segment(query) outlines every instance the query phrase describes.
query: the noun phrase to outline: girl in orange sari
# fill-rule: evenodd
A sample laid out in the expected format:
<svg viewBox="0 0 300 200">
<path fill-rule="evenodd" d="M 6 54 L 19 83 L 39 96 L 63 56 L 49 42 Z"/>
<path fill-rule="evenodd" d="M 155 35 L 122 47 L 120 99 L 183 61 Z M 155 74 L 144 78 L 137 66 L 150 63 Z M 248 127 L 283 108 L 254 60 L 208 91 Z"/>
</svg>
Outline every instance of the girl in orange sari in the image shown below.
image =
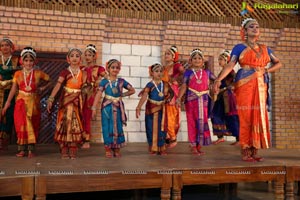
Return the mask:
<svg viewBox="0 0 300 200">
<path fill-rule="evenodd" d="M 59 90 L 63 85 L 63 90 L 62 94 L 60 98 L 59 108 L 57 118 L 56 131 L 54 137 L 55 141 L 59 143 L 61 154 L 61 159 L 69 159 L 67 158 L 75 159 L 77 154 L 78 146 L 82 143 L 83 137 L 82 112 L 82 105 L 83 105 L 81 93 L 81 88 L 86 81 L 86 73 L 80 69 L 80 65 L 82 52 L 78 48 L 73 48 L 69 50 L 67 56 L 67 60 L 70 65 L 68 68 L 63 70 L 60 74 L 57 83 L 53 89 L 48 99 L 48 103 L 47 108 L 48 112 L 50 112 L 54 99 Z"/>
<path fill-rule="evenodd" d="M 4 107 L 2 111 L 3 116 L 7 110 L 10 106 L 12 100 L 18 89 L 18 94 L 16 98 L 14 113 L 14 123 L 17 135 L 18 153 L 15 155 L 18 157 L 24 157 L 28 151 L 28 158 L 34 157 L 34 147 L 37 141 L 38 134 L 40 122 L 40 108 L 39 106 L 40 98 L 38 94 L 38 90 L 43 91 L 48 85 L 50 80 L 49 76 L 40 70 L 36 69 L 32 69 L 36 60 L 36 53 L 34 49 L 30 47 L 27 47 L 22 50 L 21 55 L 21 62 L 23 69 L 18 71 L 14 74 L 13 80 L 13 84 L 6 102 Z M 39 88 L 39 85 L 42 80 L 49 82 L 44 86 Z"/>
<path fill-rule="evenodd" d="M 185 69 L 184 68 L 178 61 L 178 51 L 176 46 L 171 47 L 165 51 L 165 63 L 162 80 L 168 83 L 171 87 L 174 92 L 174 97 L 169 102 L 165 104 L 165 111 L 166 125 L 165 130 L 167 131 L 166 142 L 167 143 L 169 148 L 172 148 L 176 146 L 177 142 L 177 136 L 180 126 L 180 114 L 181 110 L 180 107 L 176 106 L 176 101 L 178 97 L 179 89 L 180 86 L 182 81 L 182 77 Z"/>
<path fill-rule="evenodd" d="M 230 61 L 223 69 L 214 84 L 214 89 L 217 94 L 222 80 L 229 74 L 237 62 L 240 64 L 241 68 L 237 73 L 235 81 L 235 89 L 237 104 L 237 108 L 240 121 L 240 141 L 242 156 L 242 160 L 251 162 L 260 161 L 264 159 L 257 155 L 258 149 L 266 148 L 270 148 L 270 133 L 268 119 L 268 114 L 267 110 L 268 106 L 268 73 L 274 72 L 282 66 L 279 60 L 267 46 L 258 43 L 258 38 L 260 34 L 258 22 L 254 19 L 248 18 L 242 22 L 241 35 L 244 43 L 238 44 L 233 48 Z M 267 64 L 271 62 L 272 66 L 270 68 L 266 68 Z"/>
<path fill-rule="evenodd" d="M 90 144 L 89 143 L 91 136 L 91 128 L 92 112 L 91 108 L 93 104 L 94 100 L 97 90 L 97 88 L 101 78 L 105 76 L 106 74 L 105 68 L 101 66 L 95 65 L 95 61 L 97 60 L 97 51 L 95 45 L 91 44 L 88 44 L 84 53 L 86 64 L 86 66 L 83 66 L 81 69 L 87 73 L 87 84 L 86 82 L 87 87 L 82 91 L 83 95 L 84 104 L 83 105 L 83 116 L 84 138 L 84 143 L 81 148 L 90 148 Z"/>
</svg>

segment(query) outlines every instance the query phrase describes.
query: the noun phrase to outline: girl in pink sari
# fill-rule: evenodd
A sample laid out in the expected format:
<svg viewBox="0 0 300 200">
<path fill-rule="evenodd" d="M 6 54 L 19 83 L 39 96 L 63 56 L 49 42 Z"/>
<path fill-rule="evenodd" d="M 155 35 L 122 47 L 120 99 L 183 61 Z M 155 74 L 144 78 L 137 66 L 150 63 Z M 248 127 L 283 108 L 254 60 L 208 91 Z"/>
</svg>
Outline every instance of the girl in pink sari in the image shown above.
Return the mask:
<svg viewBox="0 0 300 200">
<path fill-rule="evenodd" d="M 201 151 L 202 145 L 207 145 L 211 144 L 211 138 L 208 123 L 209 86 L 209 79 L 215 79 L 215 77 L 208 69 L 204 69 L 204 60 L 202 51 L 199 49 L 195 49 L 191 52 L 190 57 L 191 67 L 185 71 L 182 85 L 179 92 L 178 98 L 176 101 L 177 106 L 180 106 L 181 98 L 185 95 L 185 102 L 186 114 L 188 126 L 188 138 L 190 143 L 192 154 L 197 155 L 201 155 L 205 153 Z"/>
<path fill-rule="evenodd" d="M 254 162 L 263 160 L 263 158 L 257 155 L 258 149 L 266 148 L 270 148 L 270 134 L 267 109 L 269 106 L 268 86 L 269 82 L 268 73 L 274 72 L 282 66 L 281 62 L 279 60 L 268 47 L 262 44 L 258 43 L 258 38 L 260 34 L 258 22 L 254 19 L 248 18 L 242 21 L 241 34 L 244 43 L 238 44 L 232 50 L 230 62 L 225 66 L 215 82 L 214 87 L 215 92 L 218 93 L 221 82 L 231 71 L 237 62 L 240 64 L 241 68 L 237 73 L 235 80 L 235 88 L 237 107 L 240 123 L 240 141 L 242 157 L 242 161 Z M 271 63 L 271 67 L 267 69 L 267 63 Z"/>
</svg>

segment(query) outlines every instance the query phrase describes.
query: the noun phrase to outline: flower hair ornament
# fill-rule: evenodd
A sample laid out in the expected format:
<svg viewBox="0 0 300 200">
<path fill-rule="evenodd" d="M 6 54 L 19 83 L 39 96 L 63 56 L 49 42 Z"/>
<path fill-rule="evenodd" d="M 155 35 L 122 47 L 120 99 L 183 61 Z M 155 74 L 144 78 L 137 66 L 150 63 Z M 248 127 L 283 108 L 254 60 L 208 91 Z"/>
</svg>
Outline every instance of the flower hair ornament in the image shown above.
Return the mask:
<svg viewBox="0 0 300 200">
<path fill-rule="evenodd" d="M 37 56 L 36 53 L 36 51 L 31 47 L 26 47 L 21 51 L 20 55 L 22 58 L 23 59 L 28 55 L 29 55 L 35 60 Z"/>
<path fill-rule="evenodd" d="M 0 42 L 7 42 L 11 47 L 13 52 L 15 49 L 15 47 L 13 41 L 9 38 L 2 38 Z"/>
<path fill-rule="evenodd" d="M 86 50 L 90 51 L 94 53 L 98 52 L 97 51 L 96 46 L 92 44 L 88 44 L 90 45 L 87 45 Z"/>
<path fill-rule="evenodd" d="M 106 65 L 106 69 L 108 72 L 108 70 L 112 64 L 116 62 L 116 64 L 117 62 L 119 66 L 121 69 L 121 62 L 116 59 L 109 59 L 111 60 L 107 61 L 105 67 Z"/>
<path fill-rule="evenodd" d="M 176 62 L 177 62 L 179 57 L 179 53 L 177 47 L 173 45 L 174 46 L 172 46 L 168 49 L 171 53 L 173 56 L 173 61 Z"/>
<path fill-rule="evenodd" d="M 252 18 L 247 18 L 243 20 L 241 24 L 240 36 L 241 36 L 242 41 L 246 41 L 247 40 L 247 36 L 245 32 L 247 28 L 248 28 L 251 23 L 249 22 L 252 22 L 258 24 L 257 20 Z"/>
<path fill-rule="evenodd" d="M 193 49 L 190 54 L 190 58 L 193 58 L 196 54 L 200 55 L 203 60 L 203 53 L 200 49 L 196 48 L 197 49 Z"/>
<path fill-rule="evenodd" d="M 230 50 L 225 50 L 221 52 L 219 56 L 223 58 L 226 62 L 227 64 L 229 62 L 230 58 L 230 54 L 231 54 Z"/>
<path fill-rule="evenodd" d="M 97 50 L 95 45 L 91 44 L 89 44 L 88 46 L 87 44 L 85 51 L 87 51 L 91 52 L 94 56 L 94 60 L 97 60 L 98 55 Z"/>
</svg>

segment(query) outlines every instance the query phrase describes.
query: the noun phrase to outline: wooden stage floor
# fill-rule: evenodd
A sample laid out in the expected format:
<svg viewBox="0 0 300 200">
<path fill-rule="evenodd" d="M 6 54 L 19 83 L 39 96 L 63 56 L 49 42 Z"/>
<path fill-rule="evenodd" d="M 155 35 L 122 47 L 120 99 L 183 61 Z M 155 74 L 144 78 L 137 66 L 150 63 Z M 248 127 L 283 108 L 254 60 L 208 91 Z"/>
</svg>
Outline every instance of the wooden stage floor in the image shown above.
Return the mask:
<svg viewBox="0 0 300 200">
<path fill-rule="evenodd" d="M 37 157 L 31 159 L 15 157 L 17 147 L 15 145 L 9 146 L 9 151 L 0 153 L 0 197 L 7 196 L 22 196 L 22 199 L 30 199 L 34 198 L 38 200 L 45 199 L 47 194 L 100 191 L 144 189 L 149 188 L 161 188 L 160 199 L 184 199 L 181 193 L 183 187 L 189 185 L 214 184 L 224 183 L 233 184 L 240 182 L 249 182 L 270 181 L 274 182 L 275 199 L 295 199 L 294 183 L 300 180 L 300 150 L 285 149 L 281 150 L 273 148 L 259 151 L 260 155 L 264 157 L 266 161 L 251 163 L 242 161 L 240 155 L 240 147 L 232 146 L 227 142 L 217 145 L 212 145 L 202 148 L 206 155 L 196 156 L 191 154 L 187 143 L 180 143 L 174 148 L 169 150 L 166 156 L 148 155 L 146 143 L 130 143 L 121 150 L 122 158 L 105 158 L 103 144 L 92 144 L 91 149 L 80 149 L 76 160 L 61 160 L 58 145 L 36 145 Z"/>
</svg>

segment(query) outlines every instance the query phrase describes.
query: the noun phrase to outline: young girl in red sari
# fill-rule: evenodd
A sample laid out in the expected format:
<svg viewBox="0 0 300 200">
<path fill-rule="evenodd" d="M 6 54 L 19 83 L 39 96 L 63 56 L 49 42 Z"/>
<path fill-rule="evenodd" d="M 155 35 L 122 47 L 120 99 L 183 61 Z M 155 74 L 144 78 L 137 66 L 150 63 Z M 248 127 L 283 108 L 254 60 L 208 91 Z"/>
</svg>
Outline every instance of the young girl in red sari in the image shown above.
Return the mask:
<svg viewBox="0 0 300 200">
<path fill-rule="evenodd" d="M 215 80 L 215 76 L 207 69 L 204 69 L 204 59 L 202 51 L 199 49 L 194 49 L 190 54 L 190 61 L 191 65 L 190 68 L 185 71 L 183 79 L 183 83 L 180 89 L 178 97 L 176 104 L 180 107 L 181 99 L 185 93 L 185 104 L 187 121 L 188 129 L 188 136 L 191 148 L 192 154 L 197 155 L 201 155 L 205 153 L 201 151 L 202 145 L 207 145 L 211 144 L 211 138 L 208 123 L 209 86 L 209 79 Z"/>
<path fill-rule="evenodd" d="M 101 66 L 95 65 L 95 63 L 97 59 L 97 51 L 95 45 L 91 44 L 89 44 L 86 48 L 84 55 L 86 63 L 86 66 L 83 66 L 81 69 L 87 73 L 87 80 L 85 89 L 82 91 L 84 104 L 83 105 L 83 116 L 84 138 L 84 143 L 81 148 L 89 148 L 90 146 L 89 142 L 91 138 L 91 128 L 92 112 L 91 108 L 93 104 L 96 92 L 97 92 L 97 88 L 101 78 L 105 76 L 106 74 L 105 68 Z"/>
<path fill-rule="evenodd" d="M 82 107 L 83 105 L 81 93 L 81 89 L 86 81 L 86 72 L 81 70 L 80 69 L 81 57 L 82 53 L 80 49 L 74 48 L 69 50 L 67 56 L 67 60 L 70 65 L 68 68 L 61 71 L 58 80 L 49 97 L 48 102 L 47 109 L 49 113 L 53 104 L 54 98 L 62 86 L 63 88 L 62 95 L 61 95 L 59 104 L 59 108 L 57 116 L 57 120 L 56 131 L 54 137 L 55 141 L 59 143 L 61 155 L 61 159 L 69 159 L 67 158 L 75 159 L 77 154 L 78 146 L 82 143 L 83 139 L 82 112 Z"/>
<path fill-rule="evenodd" d="M 232 70 L 237 62 L 240 64 L 241 68 L 237 73 L 235 80 L 235 91 L 237 103 L 237 107 L 240 123 L 240 141 L 242 157 L 242 161 L 254 162 L 263 160 L 263 158 L 257 155 L 258 149 L 270 147 L 270 134 L 267 109 L 268 105 L 268 86 L 269 82 L 268 73 L 273 72 L 280 68 L 282 65 L 279 60 L 268 47 L 257 42 L 260 34 L 258 22 L 254 19 L 248 18 L 242 21 L 241 32 L 243 43 L 235 45 L 231 53 L 231 60 L 223 69 L 216 80 L 215 79 L 214 88 L 215 92 L 218 93 L 221 82 Z M 273 65 L 269 68 L 266 67 L 269 62 Z"/>
<path fill-rule="evenodd" d="M 34 148 L 37 141 L 41 115 L 40 114 L 40 105 L 39 107 L 40 98 L 38 95 L 38 90 L 42 91 L 48 86 L 50 79 L 48 75 L 40 70 L 36 69 L 33 69 L 36 59 L 36 53 L 34 49 L 30 47 L 27 47 L 22 50 L 21 55 L 21 64 L 23 69 L 16 72 L 13 79 L 13 84 L 6 102 L 4 107 L 2 111 L 2 115 L 4 115 L 10 105 L 13 98 L 18 90 L 14 111 L 14 123 L 17 135 L 18 153 L 15 155 L 18 157 L 24 157 L 27 153 L 29 158 L 34 157 Z M 40 86 L 40 82 L 43 80 L 49 82 L 41 88 Z"/>
</svg>

